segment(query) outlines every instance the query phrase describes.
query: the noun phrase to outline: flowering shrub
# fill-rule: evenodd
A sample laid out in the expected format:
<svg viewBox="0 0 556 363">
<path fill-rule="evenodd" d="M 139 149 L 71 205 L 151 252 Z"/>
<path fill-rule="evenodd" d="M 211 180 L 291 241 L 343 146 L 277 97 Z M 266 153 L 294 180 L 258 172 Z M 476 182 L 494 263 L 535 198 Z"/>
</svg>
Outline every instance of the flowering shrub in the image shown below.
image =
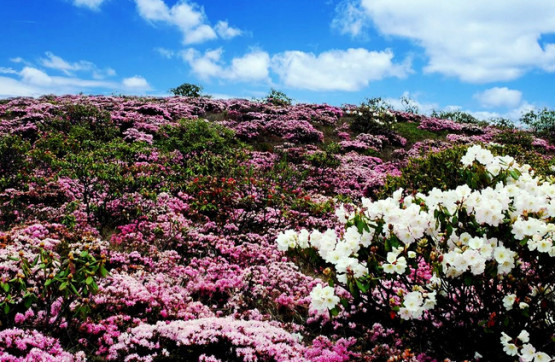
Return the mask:
<svg viewBox="0 0 556 363">
<path fill-rule="evenodd" d="M 416 128 L 427 116 L 389 110 L 379 99 L 368 101 L 368 110 L 379 122 L 396 121 L 392 128 L 364 134 L 351 128 L 358 107 L 303 104 L 288 105 L 244 100 L 221 100 L 205 98 L 78 96 L 0 99 L 0 338 L 0 360 L 198 360 L 421 361 L 445 359 L 543 359 L 554 354 L 550 341 L 553 264 L 548 236 L 552 235 L 553 215 L 539 211 L 549 187 L 539 182 L 553 174 L 553 146 L 545 139 L 533 139 L 531 150 L 509 144 L 503 138 L 488 147 L 494 155 L 514 156 L 512 167 L 491 165 L 491 155 L 474 147 L 474 158 L 488 165 L 470 163 L 469 168 L 458 168 L 470 144 L 493 142 L 501 130 L 476 124 L 453 131 L 429 131 Z M 373 202 L 360 198 L 380 195 L 385 200 Z M 461 192 L 457 199 L 449 190 Z M 458 345 L 448 338 L 458 336 Z"/>
<path fill-rule="evenodd" d="M 343 207 L 337 210 L 338 219 L 346 226 L 341 235 L 330 229 L 325 232 L 303 230 L 299 233 L 289 230 L 278 234 L 277 243 L 280 250 L 294 250 L 326 267 L 324 273 L 330 285 L 344 288 L 351 293 L 351 298 L 340 298 L 332 287 L 316 286 L 311 293 L 312 307 L 318 310 L 329 310 L 333 316 L 354 305 L 369 322 L 389 318 L 400 319 L 410 334 L 421 334 L 426 351 L 453 359 L 469 359 L 472 351 L 487 359 L 502 360 L 508 358 L 503 352 L 492 349 L 502 331 L 518 332 L 527 327 L 532 342 L 553 354 L 554 310 L 554 181 L 536 178 L 528 165 L 521 166 L 510 156 L 496 157 L 479 146 L 472 146 L 461 159 L 461 166 L 466 182 L 454 189 L 442 191 L 435 188 L 429 192 L 405 195 L 401 189 L 390 198 L 373 202 L 363 198 L 361 207 L 348 215 Z M 533 358 L 534 348 L 522 347 L 521 358 Z M 504 352 L 517 355 L 517 348 L 508 348 L 510 339 L 503 338 Z M 442 338 L 458 335 L 457 344 Z"/>
</svg>

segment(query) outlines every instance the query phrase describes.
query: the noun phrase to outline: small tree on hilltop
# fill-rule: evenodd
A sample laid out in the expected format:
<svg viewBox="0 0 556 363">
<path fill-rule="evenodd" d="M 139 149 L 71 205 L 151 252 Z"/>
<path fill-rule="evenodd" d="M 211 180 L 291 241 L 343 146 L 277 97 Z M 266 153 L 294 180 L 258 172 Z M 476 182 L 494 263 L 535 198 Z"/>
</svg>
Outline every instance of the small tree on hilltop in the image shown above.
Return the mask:
<svg viewBox="0 0 556 363">
<path fill-rule="evenodd" d="M 179 86 L 175 88 L 168 90 L 176 96 L 178 96 L 191 97 L 198 98 L 202 96 L 201 93 L 203 89 L 202 87 L 194 84 L 186 83 L 184 83 Z"/>
<path fill-rule="evenodd" d="M 278 106 L 287 106 L 291 105 L 292 101 L 292 98 L 288 97 L 285 93 L 274 89 L 271 89 L 270 93 L 266 96 L 265 100 L 267 103 L 271 103 Z"/>
</svg>

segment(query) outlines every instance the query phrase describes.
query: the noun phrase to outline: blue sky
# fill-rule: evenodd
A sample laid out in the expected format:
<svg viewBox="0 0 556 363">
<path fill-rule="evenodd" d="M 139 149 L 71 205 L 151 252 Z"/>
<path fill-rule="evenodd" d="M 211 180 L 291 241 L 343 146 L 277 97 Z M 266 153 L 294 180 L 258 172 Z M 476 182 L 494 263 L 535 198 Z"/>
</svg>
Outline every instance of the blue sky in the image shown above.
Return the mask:
<svg viewBox="0 0 556 363">
<path fill-rule="evenodd" d="M 553 0 L 452 0 L 353 0 L 331 1 L 301 0 L 264 1 L 252 0 L 203 1 L 177 0 L 4 0 L 0 20 L 3 26 L 0 42 L 0 97 L 77 93 L 100 94 L 168 95 L 169 89 L 185 82 L 203 85 L 205 93 L 218 97 L 262 98 L 272 88 L 281 90 L 298 102 L 330 103 L 334 105 L 361 103 L 366 98 L 381 97 L 396 105 L 403 94 L 416 101 L 422 112 L 446 109 L 460 109 L 482 118 L 503 116 L 516 120 L 525 109 L 545 107 L 554 108 L 555 92 L 555 53 L 554 48 L 555 6 Z"/>
</svg>

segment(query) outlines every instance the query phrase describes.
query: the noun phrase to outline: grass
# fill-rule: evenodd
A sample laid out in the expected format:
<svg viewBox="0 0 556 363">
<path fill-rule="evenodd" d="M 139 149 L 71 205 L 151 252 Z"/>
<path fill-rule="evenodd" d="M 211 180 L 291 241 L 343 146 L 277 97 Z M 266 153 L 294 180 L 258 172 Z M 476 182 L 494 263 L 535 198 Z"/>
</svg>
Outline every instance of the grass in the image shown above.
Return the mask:
<svg viewBox="0 0 556 363">
<path fill-rule="evenodd" d="M 449 131 L 431 132 L 433 131 L 423 130 L 418 128 L 418 124 L 410 122 L 400 122 L 393 125 L 393 130 L 401 136 L 407 139 L 408 142 L 405 148 L 409 147 L 417 142 L 422 141 L 428 139 L 440 140 L 444 140 L 449 133 Z"/>
</svg>

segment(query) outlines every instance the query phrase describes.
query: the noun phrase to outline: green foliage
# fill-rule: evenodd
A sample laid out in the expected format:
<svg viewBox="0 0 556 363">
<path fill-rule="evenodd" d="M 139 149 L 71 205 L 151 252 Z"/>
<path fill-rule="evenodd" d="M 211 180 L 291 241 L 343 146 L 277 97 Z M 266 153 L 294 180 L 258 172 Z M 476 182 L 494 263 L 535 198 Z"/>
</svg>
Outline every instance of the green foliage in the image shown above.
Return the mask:
<svg viewBox="0 0 556 363">
<path fill-rule="evenodd" d="M 306 154 L 305 159 L 312 165 L 318 168 L 335 168 L 340 165 L 340 161 L 333 153 L 325 151 L 318 151 L 312 154 Z"/>
<path fill-rule="evenodd" d="M 423 158 L 410 159 L 407 165 L 401 171 L 403 176 L 399 177 L 388 176 L 385 185 L 379 193 L 380 198 L 390 196 L 395 191 L 400 188 L 422 192 L 427 192 L 436 187 L 444 190 L 455 188 L 465 182 L 464 177 L 458 167 L 461 159 L 467 150 L 467 146 L 460 146 L 430 154 Z"/>
<path fill-rule="evenodd" d="M 522 115 L 519 121 L 528 126 L 532 129 L 534 133 L 541 137 L 546 138 L 551 142 L 554 143 L 555 133 L 555 112 L 556 111 L 545 108 L 539 110 L 532 110 Z"/>
<path fill-rule="evenodd" d="M 80 251 L 68 249 L 67 244 L 57 247 L 60 251 L 60 257 L 51 251 L 46 250 L 42 245 L 37 248 L 35 257 L 30 261 L 22 251 L 18 257 L 13 256 L 11 259 L 18 262 L 19 270 L 14 278 L 0 282 L 2 301 L 0 305 L 0 309 L 4 314 L 1 319 L 4 320 L 16 311 L 24 311 L 34 304 L 43 304 L 50 315 L 50 305 L 59 298 L 63 298 L 61 310 L 57 318 L 68 317 L 70 312 L 83 318 L 90 312 L 90 307 L 84 303 L 78 303 L 72 312 L 70 305 L 78 299 L 90 297 L 98 292 L 97 280 L 102 277 L 106 277 L 108 272 L 105 266 L 107 258 L 97 250 L 93 251 L 89 244 L 85 243 Z"/>
<path fill-rule="evenodd" d="M 274 89 L 271 89 L 269 93 L 265 98 L 265 102 L 273 104 L 277 106 L 288 106 L 292 104 L 292 98 L 288 97 L 285 93 Z"/>
<path fill-rule="evenodd" d="M 221 154 L 229 151 L 234 148 L 241 146 L 241 144 L 235 136 L 234 131 L 223 126 L 205 121 L 200 119 L 194 120 L 180 120 L 179 125 L 175 126 L 165 126 L 160 129 L 158 137 L 155 143 L 157 147 L 164 151 L 172 151 L 177 150 L 185 155 L 194 152 L 201 152 L 210 151 L 217 154 Z"/>
<path fill-rule="evenodd" d="M 30 167 L 30 163 L 27 157 L 27 154 L 31 148 L 30 143 L 17 135 L 8 135 L 0 138 L 0 190 L 16 186 L 27 179 Z"/>
<path fill-rule="evenodd" d="M 435 153 L 430 153 L 422 158 L 416 158 L 410 159 L 408 163 L 401 171 L 402 175 L 399 177 L 388 176 L 384 187 L 377 193 L 380 199 L 391 196 L 393 192 L 400 188 L 407 190 L 426 193 L 434 188 L 438 188 L 443 190 L 452 189 L 467 182 L 466 176 L 462 173 L 459 167 L 461 159 L 466 152 L 468 146 L 458 146 Z M 514 144 L 515 145 L 497 146 L 491 146 L 488 148 L 495 155 L 508 155 L 513 157 L 521 164 L 529 164 L 536 170 L 538 175 L 547 176 L 553 174 L 554 158 L 550 161 L 538 153 L 520 145 Z"/>
<path fill-rule="evenodd" d="M 512 130 L 516 128 L 516 127 L 515 123 L 508 119 L 501 117 L 497 117 L 499 118 L 494 118 L 490 120 L 490 123 L 501 129 L 507 129 Z"/>
<path fill-rule="evenodd" d="M 533 136 L 529 132 L 518 130 L 514 130 L 508 129 L 510 130 L 505 130 L 495 136 L 495 141 L 503 144 L 516 145 L 526 148 L 532 148 Z"/>
<path fill-rule="evenodd" d="M 453 111 L 439 111 L 433 110 L 430 117 L 435 117 L 441 119 L 447 119 L 451 120 L 455 122 L 462 123 L 483 124 L 487 124 L 483 121 L 479 120 L 470 114 L 459 110 Z"/>
<path fill-rule="evenodd" d="M 428 139 L 444 139 L 449 132 L 449 131 L 432 132 L 432 131 L 421 129 L 418 128 L 419 124 L 410 122 L 400 122 L 392 125 L 392 129 L 398 134 L 406 139 L 409 145 Z"/>
<path fill-rule="evenodd" d="M 176 96 L 190 97 L 197 98 L 202 97 L 201 93 L 203 89 L 203 87 L 198 85 L 188 83 L 184 83 L 179 86 L 175 88 L 168 90 Z"/>
<path fill-rule="evenodd" d="M 59 117 L 39 126 L 45 131 L 51 131 L 60 132 L 70 136 L 72 142 L 76 142 L 80 143 L 85 140 L 109 141 L 119 134 L 119 130 L 111 120 L 109 111 L 100 110 L 92 105 L 78 104 L 72 104 L 64 106 L 59 112 Z"/>
<path fill-rule="evenodd" d="M 391 132 L 392 126 L 396 121 L 394 114 L 389 111 L 392 107 L 380 98 L 371 98 L 373 99 L 368 99 L 359 106 L 355 111 L 354 119 L 350 125 L 351 130 L 358 133 L 379 134 L 387 134 Z"/>
<path fill-rule="evenodd" d="M 419 109 L 417 103 L 413 100 L 407 96 L 403 95 L 400 99 L 403 111 L 410 113 L 417 114 L 419 113 Z"/>
</svg>

